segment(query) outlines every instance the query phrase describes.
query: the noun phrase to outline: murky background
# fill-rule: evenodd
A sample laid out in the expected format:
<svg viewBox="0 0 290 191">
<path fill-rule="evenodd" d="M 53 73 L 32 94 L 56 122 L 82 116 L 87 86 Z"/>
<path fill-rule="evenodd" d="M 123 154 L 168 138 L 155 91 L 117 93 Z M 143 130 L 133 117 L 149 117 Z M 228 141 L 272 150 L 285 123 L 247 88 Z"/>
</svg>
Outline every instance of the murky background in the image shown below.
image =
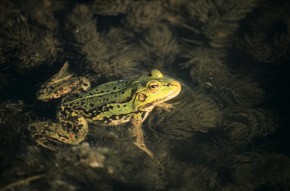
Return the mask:
<svg viewBox="0 0 290 191">
<path fill-rule="evenodd" d="M 223 191 L 236 190 L 290 190 L 289 128 L 290 66 L 290 2 L 279 0 L 260 1 L 256 0 L 177 0 L 143 1 L 99 0 L 82 2 L 56 1 L 0 1 L 0 171 L 0 191 L 9 190 L 166 190 L 176 191 L 183 190 L 219 190 Z M 41 84 L 57 72 L 67 60 L 70 64 L 72 69 L 78 76 L 90 76 L 95 86 L 112 80 L 129 78 L 143 74 L 155 68 L 183 83 L 183 89 L 180 95 L 169 102 L 175 106 L 170 112 L 157 108 L 152 111 L 142 126 L 144 131 L 146 144 L 156 156 L 154 161 L 133 145 L 127 131 L 129 124 L 107 127 L 90 125 L 90 131 L 85 141 L 78 146 L 59 145 L 59 152 L 54 152 L 41 147 L 32 139 L 27 127 L 30 123 L 37 120 L 55 120 L 56 109 L 61 99 L 43 103 L 36 99 L 36 93 Z"/>
</svg>

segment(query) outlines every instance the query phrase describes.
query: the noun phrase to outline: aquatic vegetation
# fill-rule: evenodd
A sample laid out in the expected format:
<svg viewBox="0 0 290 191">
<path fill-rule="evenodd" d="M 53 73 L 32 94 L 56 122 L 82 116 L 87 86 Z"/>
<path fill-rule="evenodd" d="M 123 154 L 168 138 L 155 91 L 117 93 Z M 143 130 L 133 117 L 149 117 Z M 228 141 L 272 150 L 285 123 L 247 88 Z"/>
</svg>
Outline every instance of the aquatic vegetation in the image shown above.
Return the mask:
<svg viewBox="0 0 290 191">
<path fill-rule="evenodd" d="M 183 182 L 183 186 L 182 190 L 190 190 L 193 188 L 199 188 L 196 190 L 214 190 L 217 188 L 218 178 L 217 173 L 215 170 L 208 168 L 210 167 L 199 165 L 194 165 L 196 166 L 191 166 L 187 168 L 181 178 L 181 179 Z M 172 189 L 175 190 L 180 190 L 178 189 Z"/>
<path fill-rule="evenodd" d="M 135 2 L 127 13 L 126 18 L 126 24 L 135 31 L 139 32 L 149 28 L 153 25 L 157 23 L 162 19 L 162 15 L 164 14 L 164 9 L 162 6 L 162 2 L 160 1 L 149 1 L 147 2 Z"/>
<path fill-rule="evenodd" d="M 107 35 L 101 37 L 100 42 L 104 43 L 102 48 L 99 48 L 100 52 L 96 51 L 91 57 L 87 56 L 89 60 L 93 60 L 90 63 L 90 67 L 98 74 L 103 74 L 107 77 L 121 77 L 126 78 L 131 75 L 140 73 L 139 70 L 141 67 L 140 63 L 145 60 L 144 53 L 140 47 L 133 43 L 134 38 L 132 38 L 131 34 L 124 31 L 120 29 L 116 29 L 112 28 Z M 95 50 L 94 47 L 89 47 L 91 51 Z"/>
<path fill-rule="evenodd" d="M 266 38 L 264 34 L 260 32 L 261 33 L 256 32 L 252 37 L 248 37 L 248 36 L 245 37 L 245 41 L 247 44 L 251 51 L 250 51 L 256 59 L 265 62 L 271 62 L 275 61 L 275 58 L 273 58 L 271 45 L 269 45 L 266 43 Z"/>
<path fill-rule="evenodd" d="M 244 1 L 240 0 L 232 1 L 226 1 L 199 0 L 188 2 L 185 6 L 187 11 L 190 15 L 192 21 L 197 20 L 201 23 L 201 27 L 193 27 L 189 25 L 185 28 L 191 29 L 193 32 L 198 31 L 204 35 L 208 39 L 211 46 L 217 48 L 222 48 L 230 45 L 234 34 L 239 26 L 239 21 L 247 16 L 247 14 L 255 8 L 258 4 L 258 0 L 250 0 Z"/>
<path fill-rule="evenodd" d="M 116 29 L 112 28 L 106 35 L 98 32 L 96 26 L 96 22 L 93 18 L 92 14 L 88 7 L 84 5 L 81 5 L 76 7 L 71 15 L 70 14 L 69 20 L 75 29 L 73 33 L 77 44 L 82 44 L 81 48 L 81 52 L 86 55 L 86 59 L 88 60 L 88 65 L 99 77 L 103 76 L 107 77 L 114 77 L 127 76 L 136 72 L 138 64 L 143 58 L 143 54 L 140 49 L 132 43 L 133 41 L 131 34 L 121 29 Z"/>
<path fill-rule="evenodd" d="M 59 53 L 63 52 L 63 49 L 61 48 L 61 44 L 58 39 L 56 39 L 53 35 L 53 34 L 48 33 L 50 34 L 45 35 L 43 39 L 42 38 L 42 42 L 43 46 L 47 49 L 46 50 L 51 57 L 50 63 L 51 62 L 57 61 L 56 60 L 56 59 Z"/>
<path fill-rule="evenodd" d="M 225 86 L 229 81 L 231 74 L 227 66 L 223 63 L 225 55 L 224 52 L 216 49 L 204 47 L 197 47 L 189 50 L 184 53 L 184 57 L 188 60 L 185 62 L 180 64 L 181 68 L 188 69 L 192 80 L 200 85 L 207 86 L 212 87 L 210 86 L 216 87 Z"/>
<path fill-rule="evenodd" d="M 33 23 L 36 23 L 44 28 L 44 30 L 52 32 L 56 32 L 58 30 L 59 24 L 59 23 L 55 15 L 58 11 L 62 9 L 69 4 L 69 2 L 63 1 L 50 1 L 46 0 L 48 1 L 42 1 L 31 3 L 32 7 L 24 9 L 23 11 L 27 12 L 26 14 L 30 17 Z"/>
<path fill-rule="evenodd" d="M 222 114 L 219 110 L 218 106 L 213 99 L 203 94 L 199 91 L 190 92 L 182 97 L 184 100 L 173 109 L 169 112 L 163 112 L 156 115 L 149 116 L 148 122 L 149 126 L 153 126 L 152 129 L 156 129 L 168 137 L 175 139 L 184 139 L 188 138 L 192 136 L 197 132 L 206 132 L 211 129 L 217 127 L 217 124 Z"/>
<path fill-rule="evenodd" d="M 62 1 L 9 1 L 5 0 L 0 2 L 0 94 L 0 190 L 151 190 L 261 190 L 289 190 L 289 122 L 288 110 L 290 31 L 289 2 L 284 0 L 275 1 L 243 0 L 177 0 L 137 1 L 126 0 Z M 28 131 L 30 121 L 42 120 L 55 121 L 55 107 L 59 104 L 60 100 L 47 104 L 38 102 L 35 97 L 37 87 L 65 61 L 69 61 L 71 71 L 76 77 L 83 76 L 92 80 L 93 87 L 100 83 L 118 79 L 130 78 L 157 67 L 170 76 L 177 78 L 183 85 L 181 94 L 171 101 L 173 108 L 155 108 L 143 124 L 145 142 L 155 155 L 153 161 L 133 145 L 128 130 L 129 124 L 114 126 L 103 126 L 99 124 L 90 124 L 90 131 L 83 143 L 73 146 L 58 144 L 59 152 L 53 152 L 37 146 Z"/>
<path fill-rule="evenodd" d="M 4 6 L 8 6 L 11 9 L 4 9 L 2 15 L 6 19 L 1 19 L 1 25 L 3 30 L 0 31 L 1 42 L 3 55 L 5 55 L 6 62 L 13 63 L 7 67 L 12 67 L 16 69 L 20 72 L 26 71 L 32 68 L 38 67 L 40 65 L 45 63 L 50 64 L 54 62 L 58 54 L 61 49 L 59 43 L 55 43 L 58 41 L 52 33 L 52 29 L 50 30 L 47 29 L 43 30 L 37 27 L 39 26 L 31 20 L 29 18 L 25 8 L 29 7 L 31 10 L 32 4 L 25 5 L 20 3 L 18 7 L 16 5 L 7 3 L 9 4 Z M 54 43 L 47 43 L 51 41 Z M 52 21 L 56 22 L 55 19 Z"/>
<path fill-rule="evenodd" d="M 273 114 L 266 110 L 261 109 L 243 108 L 237 108 L 233 109 L 229 109 L 224 113 L 224 117 L 221 122 L 221 125 L 224 129 L 227 135 L 229 140 L 233 143 L 238 144 L 245 145 L 255 140 L 255 139 L 263 137 L 274 132 L 277 127 L 276 127 Z"/>
<path fill-rule="evenodd" d="M 203 31 L 205 34 L 210 40 L 210 45 L 214 47 L 222 47 L 226 45 L 230 44 L 233 38 L 233 35 L 237 30 L 239 26 L 239 21 L 247 16 L 248 13 L 250 12 L 257 6 L 258 2 L 257 0 L 248 0 L 246 1 L 240 0 L 236 1 L 221 1 L 217 2 L 216 6 L 219 7 L 218 14 L 219 12 L 218 17 L 214 17 L 210 20 L 214 22 L 209 22 L 207 26 L 205 27 Z"/>
<path fill-rule="evenodd" d="M 0 104 L 0 125 L 3 125 L 9 123 L 14 119 L 18 118 L 18 116 L 22 111 L 24 107 L 24 103 L 21 101 L 15 103 L 13 102 L 9 102 L 9 101 Z"/>
<path fill-rule="evenodd" d="M 84 5 L 77 5 L 72 11 L 72 12 L 67 18 L 68 21 L 71 26 L 69 27 L 72 29 L 73 37 L 74 37 L 76 42 L 80 44 L 85 44 L 91 41 L 91 40 L 98 39 L 99 35 L 99 34 L 96 28 L 96 19 L 93 18 L 93 15 L 91 11 L 88 6 Z"/>
<path fill-rule="evenodd" d="M 59 45 L 55 39 L 49 33 L 46 37 L 44 33 L 39 33 L 35 30 L 29 26 L 26 20 L 16 20 L 11 23 L 1 35 L 3 38 L 3 46 L 4 44 L 3 50 L 6 56 L 6 60 L 10 62 L 14 63 L 19 71 L 24 71 L 28 69 L 34 68 L 46 62 L 51 63 L 56 59 L 57 54 L 60 50 L 58 47 Z"/>
<path fill-rule="evenodd" d="M 126 13 L 130 7 L 134 2 L 129 0 L 124 0 L 120 1 L 112 0 L 105 1 L 101 0 L 94 0 L 92 3 L 92 9 L 95 13 L 103 15 L 113 16 Z"/>
<path fill-rule="evenodd" d="M 213 1 L 209 0 L 203 1 L 200 0 L 196 1 L 190 2 L 186 4 L 186 9 L 187 11 L 190 15 L 191 16 L 203 23 L 207 22 L 213 17 L 219 16 L 218 15 L 218 10 L 217 10 Z"/>
<path fill-rule="evenodd" d="M 9 84 L 9 75 L 1 73 L 0 74 L 0 88 L 1 92 L 4 92 L 4 88 L 7 88 Z M 3 96 L 3 93 L 1 93 L 2 95 L 0 96 Z"/>
<path fill-rule="evenodd" d="M 282 1 L 278 3 L 268 2 L 262 8 L 258 9 L 258 13 L 255 18 L 245 24 L 245 28 L 248 28 L 241 35 L 241 37 L 238 41 L 241 46 L 241 48 L 245 50 L 254 57 L 254 58 L 263 63 L 275 63 L 280 62 L 284 63 L 285 59 L 289 59 L 289 53 L 290 49 L 289 44 L 290 24 L 289 23 L 290 18 L 288 12 L 286 11 L 290 6 L 289 2 L 285 1 Z"/>
<path fill-rule="evenodd" d="M 236 105 L 249 106 L 258 105 L 262 103 L 262 102 L 265 98 L 265 93 L 263 89 L 252 79 L 249 77 L 233 77 L 227 86 L 223 87 L 218 90 L 218 93 L 222 101 L 223 100 L 224 100 L 224 104 L 231 105 Z"/>
<path fill-rule="evenodd" d="M 261 157 L 256 157 L 249 161 L 245 162 L 241 162 L 241 164 L 236 166 L 232 171 L 233 183 L 228 184 L 223 186 L 225 190 L 242 190 L 240 189 L 246 190 L 254 188 L 263 187 L 270 190 L 287 190 L 290 188 L 289 179 L 290 162 L 287 156 L 274 153 L 266 153 L 259 156 Z"/>
<path fill-rule="evenodd" d="M 164 66 L 167 67 L 171 65 L 175 60 L 176 59 L 176 55 L 180 53 L 181 52 L 181 48 L 176 41 L 175 36 L 174 38 L 173 34 L 168 25 L 160 24 L 161 25 L 156 25 L 151 28 L 145 33 L 143 33 L 143 37 L 140 43 L 145 50 L 147 55 L 148 55 L 149 59 L 152 63 L 150 64 L 152 68 L 155 67 L 160 68 Z"/>
<path fill-rule="evenodd" d="M 290 42 L 285 33 L 275 37 L 272 42 L 269 42 L 268 38 L 264 32 L 260 31 L 256 31 L 250 36 L 251 35 L 246 35 L 242 44 L 251 55 L 257 60 L 264 63 L 271 63 L 280 62 L 284 60 L 282 59 L 289 59 L 289 54 L 290 50 L 289 43 Z"/>
<path fill-rule="evenodd" d="M 21 101 L 16 102 L 8 101 L 0 103 L 0 137 L 1 135 L 0 144 L 0 156 L 1 170 L 0 177 L 1 181 L 0 184 L 0 188 L 11 179 L 16 176 L 21 176 L 23 173 L 17 169 L 19 169 L 16 160 L 14 160 L 19 153 L 21 149 L 21 145 L 25 145 L 25 132 L 28 113 L 24 112 L 24 108 L 27 106 Z"/>
<path fill-rule="evenodd" d="M 39 53 L 41 50 L 40 46 L 41 44 L 37 42 L 38 43 L 33 43 L 36 37 L 36 34 L 32 32 L 28 25 L 26 21 L 22 21 L 18 20 L 12 24 L 10 28 L 8 28 L 6 34 L 2 34 L 1 36 L 5 37 L 5 41 L 2 43 L 6 45 L 5 50 L 6 51 L 11 54 L 9 57 L 14 59 L 16 63 L 19 59 L 20 63 L 17 67 L 29 68 L 39 64 L 45 60 L 45 56 L 44 56 L 43 52 Z M 35 47 L 37 49 L 32 49 Z"/>
<path fill-rule="evenodd" d="M 3 50 L 0 47 L 0 66 L 5 63 L 5 58 L 3 54 Z M 1 47 L 2 47 L 2 40 L 0 40 L 0 43 Z"/>
</svg>

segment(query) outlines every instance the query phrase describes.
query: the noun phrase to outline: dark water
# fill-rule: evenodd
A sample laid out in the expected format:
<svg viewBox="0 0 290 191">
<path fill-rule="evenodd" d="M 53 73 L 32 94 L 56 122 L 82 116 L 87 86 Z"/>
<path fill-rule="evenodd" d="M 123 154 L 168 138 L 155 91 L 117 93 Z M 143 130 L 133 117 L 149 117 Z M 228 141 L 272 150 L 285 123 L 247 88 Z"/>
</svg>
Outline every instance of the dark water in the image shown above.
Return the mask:
<svg viewBox="0 0 290 191">
<path fill-rule="evenodd" d="M 34 1 L 20 2 L 1 1 L 0 6 L 0 157 L 0 190 L 185 190 L 258 190 L 290 190 L 289 128 L 290 66 L 290 3 L 286 1 L 229 0 L 225 1 L 202 0 L 192 1 L 177 0 L 159 1 L 96 1 L 81 2 L 51 1 Z M 61 100 L 57 99 L 47 102 L 37 100 L 36 93 L 40 86 L 53 75 L 57 73 L 67 60 L 70 64 L 70 69 L 78 76 L 88 76 L 94 86 L 118 79 L 125 79 L 144 74 L 155 68 L 167 75 L 179 80 L 183 85 L 182 92 L 175 98 L 169 101 L 175 107 L 169 112 L 156 107 L 142 124 L 146 144 L 156 157 L 152 159 L 134 146 L 128 132 L 129 123 L 110 127 L 91 124 L 88 136 L 80 145 L 74 146 L 57 144 L 57 153 L 39 146 L 32 138 L 27 126 L 35 121 L 55 121 L 57 108 Z"/>
</svg>

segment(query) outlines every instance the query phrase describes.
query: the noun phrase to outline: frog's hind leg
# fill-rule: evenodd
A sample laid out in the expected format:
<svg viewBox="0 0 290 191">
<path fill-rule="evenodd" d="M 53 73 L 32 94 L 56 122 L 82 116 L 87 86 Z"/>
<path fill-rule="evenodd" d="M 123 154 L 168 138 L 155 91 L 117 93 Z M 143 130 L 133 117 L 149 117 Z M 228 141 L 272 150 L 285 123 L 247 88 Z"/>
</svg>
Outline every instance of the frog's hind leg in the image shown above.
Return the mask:
<svg viewBox="0 0 290 191">
<path fill-rule="evenodd" d="M 33 138 L 38 144 L 51 150 L 56 150 L 56 146 L 53 142 L 70 144 L 74 145 L 80 143 L 86 136 L 88 132 L 88 124 L 86 120 L 82 117 L 74 117 L 74 120 L 70 118 L 70 122 L 67 123 L 63 122 L 58 123 L 43 121 L 45 122 L 40 122 L 42 121 L 32 123 L 29 125 L 29 129 L 31 133 Z"/>
</svg>

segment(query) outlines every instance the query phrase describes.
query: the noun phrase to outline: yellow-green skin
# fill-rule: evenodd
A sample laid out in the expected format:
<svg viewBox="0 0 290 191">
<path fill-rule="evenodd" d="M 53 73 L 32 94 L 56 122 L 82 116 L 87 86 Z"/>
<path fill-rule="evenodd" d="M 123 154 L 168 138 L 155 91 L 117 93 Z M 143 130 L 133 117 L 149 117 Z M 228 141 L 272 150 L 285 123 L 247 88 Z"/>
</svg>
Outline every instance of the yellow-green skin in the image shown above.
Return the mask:
<svg viewBox="0 0 290 191">
<path fill-rule="evenodd" d="M 57 113 L 57 119 L 58 123 L 39 122 L 35 122 L 30 125 L 33 137 L 38 143 L 47 148 L 54 149 L 50 141 L 67 143 L 68 144 L 77 144 L 83 140 L 86 136 L 88 131 L 88 123 L 92 123 L 96 122 L 105 125 L 112 126 L 131 121 L 132 126 L 129 130 L 133 139 L 135 145 L 144 151 L 153 158 L 152 152 L 146 147 L 141 127 L 142 123 L 155 106 L 161 106 L 170 107 L 164 102 L 177 96 L 181 90 L 181 86 L 179 82 L 171 78 L 166 77 L 158 70 L 152 70 L 148 75 L 144 75 L 133 79 L 110 82 L 104 84 L 96 87 L 88 92 L 83 92 L 64 97 Z M 44 90 L 42 89 L 39 94 L 39 99 L 47 100 L 47 97 L 54 98 L 53 91 Z M 46 88 L 51 89 L 51 87 Z"/>
</svg>

